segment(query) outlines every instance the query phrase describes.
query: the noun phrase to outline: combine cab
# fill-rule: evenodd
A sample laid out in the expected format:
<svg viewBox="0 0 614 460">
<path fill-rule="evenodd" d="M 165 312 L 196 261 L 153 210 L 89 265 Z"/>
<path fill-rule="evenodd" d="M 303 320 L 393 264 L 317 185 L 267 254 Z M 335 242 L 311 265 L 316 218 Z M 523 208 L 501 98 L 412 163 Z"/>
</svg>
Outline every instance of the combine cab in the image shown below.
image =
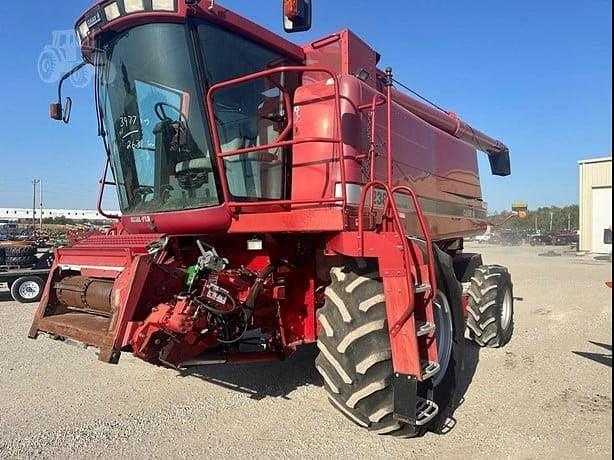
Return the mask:
<svg viewBox="0 0 614 460">
<path fill-rule="evenodd" d="M 333 405 L 354 422 L 376 433 L 411 436 L 439 428 L 452 408 L 461 366 L 466 325 L 477 343 L 498 348 L 510 340 L 513 323 L 513 298 L 510 274 L 501 266 L 483 266 L 480 255 L 463 252 L 463 239 L 484 232 L 487 219 L 477 169 L 476 146 L 489 155 L 494 175 L 510 174 L 508 147 L 461 121 L 455 114 L 430 107 L 397 90 L 392 70 L 378 68 L 379 55 L 352 32 L 345 30 L 299 47 L 209 1 L 166 0 L 152 1 L 106 0 L 95 5 L 78 19 L 76 28 L 85 60 L 96 68 L 95 99 L 107 161 L 99 199 L 100 212 L 105 187 L 115 186 L 123 215 L 108 234 L 90 236 L 69 249 L 59 249 L 29 336 L 35 337 L 42 332 L 97 347 L 101 361 L 115 363 L 124 351 L 157 365 L 181 368 L 209 363 L 246 362 L 284 358 L 300 346 L 316 342 L 320 352 L 315 364 L 323 379 Z M 310 24 L 311 2 L 286 1 L 284 25 L 288 31 L 306 30 Z M 68 120 L 70 107 L 60 100 L 51 107 L 52 118 Z"/>
</svg>

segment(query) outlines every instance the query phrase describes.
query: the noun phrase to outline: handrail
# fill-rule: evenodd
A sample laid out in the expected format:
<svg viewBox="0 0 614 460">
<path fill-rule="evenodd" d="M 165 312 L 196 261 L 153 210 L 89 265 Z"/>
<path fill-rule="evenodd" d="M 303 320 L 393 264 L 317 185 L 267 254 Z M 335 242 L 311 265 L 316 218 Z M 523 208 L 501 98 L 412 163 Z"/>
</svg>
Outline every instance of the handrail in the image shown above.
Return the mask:
<svg viewBox="0 0 614 460">
<path fill-rule="evenodd" d="M 395 193 L 405 193 L 410 196 L 413 202 L 418 222 L 424 237 L 426 245 L 427 258 L 427 262 L 429 270 L 429 274 L 431 285 L 431 297 L 434 298 L 437 291 L 437 281 L 433 248 L 433 243 L 429 228 L 428 223 L 421 207 L 416 193 L 411 187 L 404 185 L 398 185 L 392 189 L 392 200 Z"/>
<path fill-rule="evenodd" d="M 283 66 L 265 70 L 218 83 L 212 86 L 207 93 L 207 110 L 212 131 L 213 143 L 219 171 L 224 201 L 231 207 L 260 206 L 288 204 L 299 204 L 296 200 L 277 200 L 246 202 L 237 203 L 232 201 L 229 189 L 228 180 L 225 171 L 224 159 L 228 157 L 269 150 L 312 142 L 336 144 L 338 146 L 339 170 L 343 196 L 339 197 L 308 200 L 301 200 L 300 204 L 314 204 L 329 202 L 341 202 L 343 209 L 347 203 L 347 185 L 345 171 L 345 159 L 341 131 L 340 106 L 341 100 L 338 76 L 328 69 L 319 67 L 301 66 Z M 324 73 L 332 78 L 335 94 L 334 114 L 335 118 L 335 136 L 331 138 L 314 137 L 296 140 L 286 140 L 293 128 L 293 107 L 288 92 L 282 90 L 284 94 L 284 103 L 288 120 L 288 124 L 275 143 L 223 152 L 221 146 L 217 124 L 215 123 L 214 93 L 222 89 L 283 72 L 318 73 Z"/>
<path fill-rule="evenodd" d="M 307 138 L 296 140 L 279 141 L 273 144 L 262 146 L 256 146 L 222 152 L 217 155 L 222 158 L 266 150 L 267 150 L 306 143 L 338 143 L 340 140 L 328 138 L 313 137 Z"/>
<path fill-rule="evenodd" d="M 386 79 L 385 83 L 386 89 L 386 96 L 375 94 L 372 100 L 371 107 L 373 116 L 370 154 L 374 154 L 375 118 L 375 111 L 381 100 L 386 104 L 387 114 L 387 182 L 378 181 L 374 179 L 374 170 L 372 165 L 372 174 L 371 181 L 364 187 L 359 208 L 359 243 L 362 247 L 362 252 L 364 256 L 364 228 L 363 217 L 366 192 L 378 185 L 385 188 L 387 198 L 384 208 L 384 216 L 391 212 L 395 224 L 399 233 L 404 234 L 398 210 L 394 198 L 395 193 L 403 193 L 410 196 L 413 202 L 419 224 L 426 243 L 427 261 L 431 286 L 430 297 L 434 298 L 437 291 L 437 282 L 432 239 L 428 225 L 416 193 L 411 187 L 404 185 L 393 186 L 392 105 L 393 72 L 389 66 L 385 71 Z M 371 197 L 371 211 L 373 208 L 373 191 Z M 409 267 L 409 259 L 407 258 L 405 267 Z M 408 250 L 408 245 L 404 245 L 404 250 Z"/>
<path fill-rule="evenodd" d="M 385 84 L 386 88 L 386 97 L 387 119 L 387 182 L 389 187 L 392 188 L 393 180 L 393 161 L 392 157 L 393 149 L 392 140 L 393 142 L 392 129 L 392 95 L 393 79 L 392 70 L 389 66 L 386 70 L 386 80 Z"/>
<path fill-rule="evenodd" d="M 409 244 L 407 240 L 398 209 L 394 201 L 394 193 L 403 193 L 410 196 L 414 204 L 419 224 L 425 239 L 427 259 L 431 289 L 427 301 L 434 299 L 438 288 L 437 281 L 432 239 L 428 228 L 428 224 L 422 210 L 416 193 L 410 187 L 401 185 L 391 188 L 381 180 L 375 180 L 370 182 L 364 187 L 359 204 L 358 219 L 358 248 L 361 256 L 365 257 L 364 220 L 364 209 L 367 195 L 370 190 L 376 188 L 383 188 L 386 194 L 386 202 L 385 209 L 392 214 L 392 219 L 394 223 L 396 232 L 401 238 L 401 243 L 403 250 L 403 258 L 406 269 L 406 279 L 409 302 L 407 310 L 389 330 L 393 336 L 397 334 L 405 323 L 413 313 L 415 304 L 415 295 L 411 280 L 409 252 Z"/>
<path fill-rule="evenodd" d="M 360 199 L 358 211 L 358 248 L 361 256 L 365 257 L 365 243 L 364 234 L 365 234 L 363 214 L 367 193 L 372 189 L 378 187 L 383 188 L 387 196 L 387 202 L 392 201 L 390 208 L 393 220 L 396 226 L 396 230 L 400 238 L 403 251 L 403 257 L 405 268 L 405 279 L 409 302 L 407 310 L 390 329 L 390 332 L 394 337 L 413 313 L 415 304 L 415 294 L 411 279 L 409 252 L 409 244 L 405 235 L 398 209 L 392 200 L 392 190 L 385 182 L 378 180 L 374 180 L 365 185 Z"/>
<path fill-rule="evenodd" d="M 370 170 L 370 181 L 375 181 L 375 164 L 377 155 L 376 148 L 376 123 L 377 117 L 376 112 L 379 105 L 387 104 L 388 99 L 380 94 L 374 94 L 370 107 L 371 111 L 371 140 L 369 148 Z M 373 210 L 374 206 L 374 194 L 371 192 L 370 203 L 370 209 Z M 361 110 L 360 106 L 358 110 Z"/>
<path fill-rule="evenodd" d="M 402 258 L 404 265 L 404 277 L 407 293 L 407 306 L 389 327 L 389 333 L 393 339 L 399 334 L 415 312 L 416 304 L 416 292 L 413 278 L 409 239 L 406 234 L 395 199 L 395 194 L 405 194 L 411 198 L 416 212 L 417 219 L 425 240 L 426 261 L 430 288 L 423 298 L 428 308 L 432 308 L 432 303 L 435 298 L 438 287 L 433 243 L 428 224 L 423 212 L 417 195 L 413 189 L 406 185 L 393 186 L 393 140 L 392 121 L 393 111 L 392 88 L 393 84 L 392 69 L 386 68 L 386 96 L 375 95 L 371 102 L 371 144 L 369 150 L 369 155 L 372 159 L 370 181 L 364 186 L 360 199 L 358 210 L 358 254 L 365 257 L 365 205 L 368 194 L 371 198 L 370 210 L 373 214 L 375 188 L 383 189 L 386 195 L 381 226 L 372 230 L 386 232 L 391 230 L 395 232 L 395 238 L 400 238 L 403 254 Z M 387 119 L 386 163 L 387 169 L 386 181 L 376 180 L 374 176 L 376 110 L 383 100 L 386 105 Z M 418 270 L 422 283 L 426 285 L 426 281 L 422 277 L 421 270 Z M 433 345 L 437 341 L 433 337 Z"/>
<path fill-rule="evenodd" d="M 104 195 L 105 185 L 115 185 L 117 184 L 107 181 L 107 177 L 110 164 L 110 160 L 108 156 L 107 156 L 102 176 L 98 183 L 100 184 L 97 203 L 97 210 L 100 215 L 108 219 L 120 219 L 120 215 L 106 213 L 102 208 L 102 203 Z"/>
<path fill-rule="evenodd" d="M 386 97 L 381 94 L 376 94 L 373 98 L 371 103 L 359 105 L 357 109 L 362 112 L 363 111 L 367 109 L 373 110 L 377 107 L 386 103 Z"/>
</svg>

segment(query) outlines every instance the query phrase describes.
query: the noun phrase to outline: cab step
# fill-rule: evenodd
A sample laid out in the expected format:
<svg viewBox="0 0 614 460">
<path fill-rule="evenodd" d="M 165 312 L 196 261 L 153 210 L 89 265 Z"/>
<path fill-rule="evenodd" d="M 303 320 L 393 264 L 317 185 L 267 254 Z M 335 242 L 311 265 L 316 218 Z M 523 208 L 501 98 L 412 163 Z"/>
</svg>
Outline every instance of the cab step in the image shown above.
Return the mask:
<svg viewBox="0 0 614 460">
<path fill-rule="evenodd" d="M 432 288 L 430 284 L 426 283 L 421 283 L 419 284 L 415 284 L 414 287 L 414 293 L 417 294 L 422 294 L 428 292 L 430 292 Z"/>
<path fill-rule="evenodd" d="M 428 424 L 439 412 L 439 407 L 434 401 L 428 400 L 422 398 L 418 398 L 417 402 L 416 417 L 416 426 L 422 426 Z"/>
<path fill-rule="evenodd" d="M 419 322 L 417 323 L 416 332 L 418 337 L 420 337 L 428 335 L 434 332 L 436 328 L 435 324 L 431 322 Z"/>
<path fill-rule="evenodd" d="M 422 364 L 422 380 L 426 380 L 432 377 L 437 374 L 440 370 L 440 366 L 439 363 L 434 362 L 430 361 L 423 361 Z"/>
</svg>

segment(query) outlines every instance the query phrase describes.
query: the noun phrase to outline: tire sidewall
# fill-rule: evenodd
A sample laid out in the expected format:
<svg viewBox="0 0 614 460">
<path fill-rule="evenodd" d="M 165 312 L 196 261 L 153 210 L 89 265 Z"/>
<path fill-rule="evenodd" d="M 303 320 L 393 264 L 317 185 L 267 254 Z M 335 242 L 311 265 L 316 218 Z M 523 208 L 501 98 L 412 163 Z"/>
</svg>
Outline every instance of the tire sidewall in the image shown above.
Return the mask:
<svg viewBox="0 0 614 460">
<path fill-rule="evenodd" d="M 498 340 L 499 346 L 503 346 L 509 342 L 513 334 L 514 324 L 514 302 L 513 285 L 510 274 L 503 266 L 498 268 L 503 271 L 500 284 L 497 290 L 497 315 L 496 320 L 498 335 Z M 503 328 L 503 307 L 505 296 L 509 290 L 511 315 L 510 321 L 506 329 Z"/>
<path fill-rule="evenodd" d="M 438 405 L 442 409 L 433 425 L 429 428 L 434 431 L 441 431 L 447 419 L 454 411 L 456 407 L 456 390 L 463 368 L 463 361 L 465 341 L 464 337 L 465 325 L 465 319 L 462 306 L 462 287 L 456 278 L 453 269 L 452 258 L 435 246 L 435 252 L 437 263 L 437 273 L 438 289 L 445 294 L 449 303 L 452 317 L 453 333 L 453 341 L 452 352 L 447 369 L 440 371 L 445 372 L 445 376 L 436 387 L 432 388 L 433 399 Z"/>
</svg>

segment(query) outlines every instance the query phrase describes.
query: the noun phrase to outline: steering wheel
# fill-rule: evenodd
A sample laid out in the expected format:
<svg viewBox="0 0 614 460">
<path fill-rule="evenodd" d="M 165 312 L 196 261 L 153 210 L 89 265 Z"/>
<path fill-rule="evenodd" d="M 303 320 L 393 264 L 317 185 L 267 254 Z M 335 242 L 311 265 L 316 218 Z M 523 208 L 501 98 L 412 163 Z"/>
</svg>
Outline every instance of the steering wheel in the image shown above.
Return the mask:
<svg viewBox="0 0 614 460">
<path fill-rule="evenodd" d="M 183 121 L 187 124 L 187 120 L 181 110 L 175 106 L 169 103 L 165 102 L 157 102 L 154 107 L 154 111 L 159 120 L 163 121 L 168 120 L 172 120 L 172 118 L 168 117 L 165 111 L 165 107 L 169 108 L 175 111 L 179 114 L 179 119 Z"/>
<path fill-rule="evenodd" d="M 141 199 L 141 201 L 144 200 L 147 195 L 152 194 L 156 191 L 155 190 L 153 186 L 140 186 L 136 188 L 135 188 L 133 192 L 135 195 Z"/>
</svg>

